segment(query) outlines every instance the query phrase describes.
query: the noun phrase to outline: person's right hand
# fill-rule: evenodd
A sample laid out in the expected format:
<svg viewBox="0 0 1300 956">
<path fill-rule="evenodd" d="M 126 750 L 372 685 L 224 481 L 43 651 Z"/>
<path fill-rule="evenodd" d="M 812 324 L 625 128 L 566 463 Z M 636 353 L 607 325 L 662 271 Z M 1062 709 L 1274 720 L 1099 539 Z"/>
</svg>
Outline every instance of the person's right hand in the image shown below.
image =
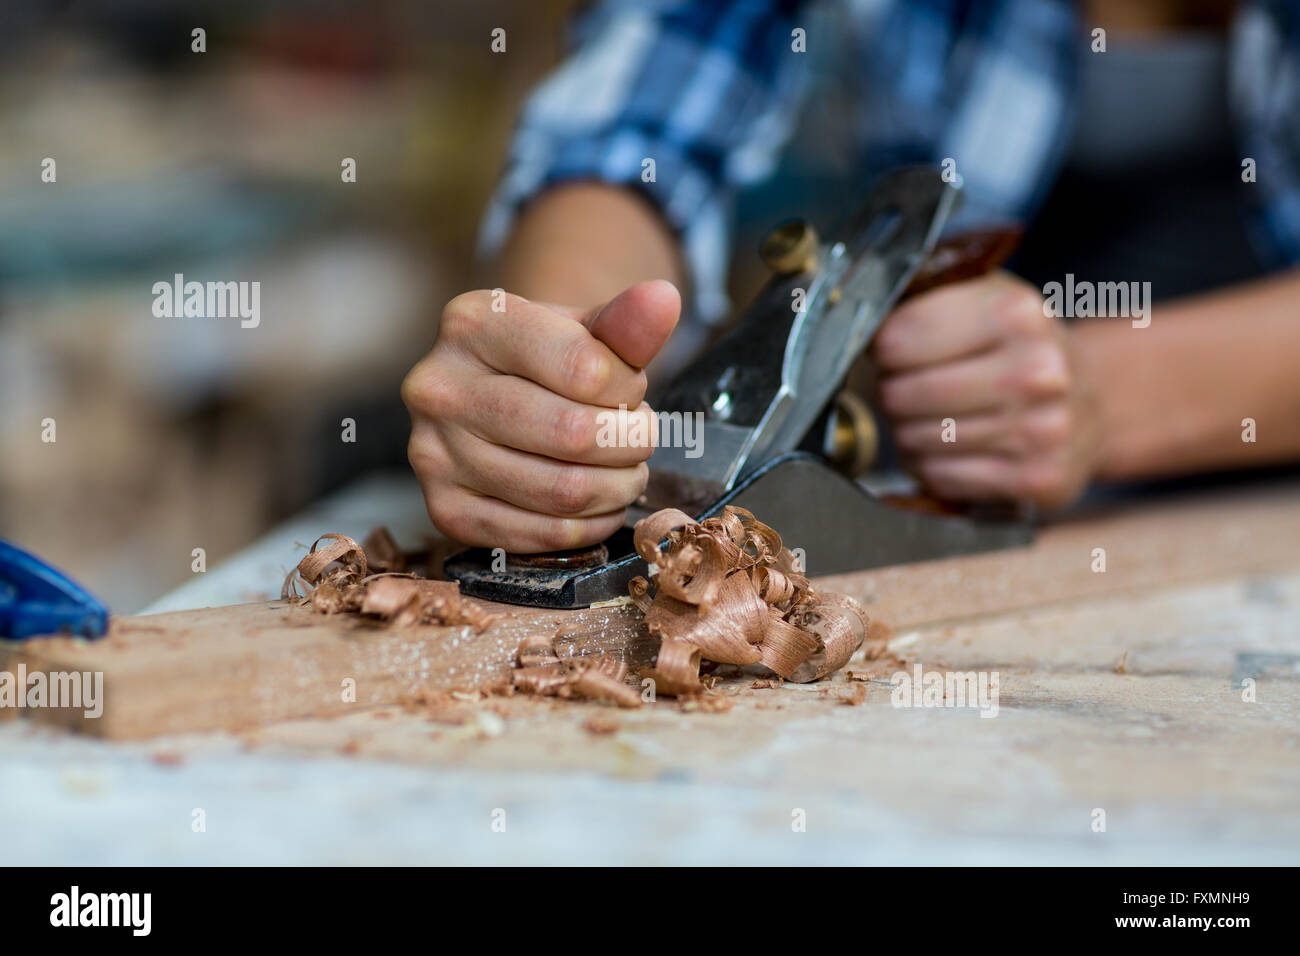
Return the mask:
<svg viewBox="0 0 1300 956">
<path fill-rule="evenodd" d="M 667 341 L 680 315 L 680 296 L 673 284 L 660 280 L 635 284 L 602 307 L 588 311 L 534 302 L 504 292 L 504 311 L 493 311 L 493 291 L 465 292 L 444 307 L 434 347 L 406 376 L 401 391 L 413 423 L 407 454 L 421 484 L 430 518 L 443 533 L 462 543 L 522 553 L 570 549 L 601 542 L 621 526 L 625 510 L 645 489 L 655 433 L 655 417 L 643 400 L 647 384 L 644 368 Z M 599 426 L 622 405 L 629 420 L 624 435 L 652 437 L 643 447 L 601 447 Z"/>
</svg>

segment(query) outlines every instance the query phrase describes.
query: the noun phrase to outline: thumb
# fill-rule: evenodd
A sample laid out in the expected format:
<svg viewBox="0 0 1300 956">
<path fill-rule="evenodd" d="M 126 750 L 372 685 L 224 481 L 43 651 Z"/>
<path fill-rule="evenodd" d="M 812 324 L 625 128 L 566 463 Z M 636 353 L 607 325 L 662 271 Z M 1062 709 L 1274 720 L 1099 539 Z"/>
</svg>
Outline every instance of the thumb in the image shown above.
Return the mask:
<svg viewBox="0 0 1300 956">
<path fill-rule="evenodd" d="M 680 317 L 681 299 L 677 288 L 666 280 L 650 280 L 633 285 L 604 305 L 585 314 L 580 319 L 590 332 L 630 366 L 639 369 L 647 366 L 668 340 Z"/>
</svg>

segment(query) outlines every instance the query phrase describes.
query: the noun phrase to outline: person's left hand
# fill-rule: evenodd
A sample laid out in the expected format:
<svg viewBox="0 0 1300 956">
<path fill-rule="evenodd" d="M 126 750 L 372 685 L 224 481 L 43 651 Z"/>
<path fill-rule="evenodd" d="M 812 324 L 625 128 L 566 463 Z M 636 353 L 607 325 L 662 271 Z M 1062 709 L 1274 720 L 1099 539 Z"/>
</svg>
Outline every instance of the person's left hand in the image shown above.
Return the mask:
<svg viewBox="0 0 1300 956">
<path fill-rule="evenodd" d="M 1069 334 L 1060 320 L 1045 313 L 1041 294 L 1032 286 L 1009 273 L 999 272 L 935 289 L 907 301 L 888 317 L 875 337 L 871 353 L 880 372 L 878 403 L 892 422 L 895 440 L 907 466 L 933 495 L 950 500 L 1019 499 L 1048 509 L 1067 505 L 1080 494 L 1097 468 L 1099 429 L 1090 390 L 1071 361 Z"/>
</svg>

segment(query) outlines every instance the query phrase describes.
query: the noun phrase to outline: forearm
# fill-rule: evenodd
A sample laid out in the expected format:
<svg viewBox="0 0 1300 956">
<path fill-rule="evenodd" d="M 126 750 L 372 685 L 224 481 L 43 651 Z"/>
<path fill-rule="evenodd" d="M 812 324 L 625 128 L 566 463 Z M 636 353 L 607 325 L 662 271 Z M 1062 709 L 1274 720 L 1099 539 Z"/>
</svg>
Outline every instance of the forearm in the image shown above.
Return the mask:
<svg viewBox="0 0 1300 956">
<path fill-rule="evenodd" d="M 652 279 L 668 279 L 682 291 L 684 276 L 675 238 L 650 204 L 625 188 L 595 183 L 576 183 L 557 186 L 533 200 L 520 216 L 496 268 L 501 286 L 526 298 L 570 306 L 591 307 L 602 304 L 637 282 Z"/>
<path fill-rule="evenodd" d="M 1081 377 L 1091 385 L 1103 436 L 1098 478 L 1124 480 L 1237 467 L 1250 467 L 1300 460 L 1300 273 L 1293 273 L 1155 307 L 1149 327 L 1134 329 L 1128 321 L 1114 318 L 1087 320 L 1070 329 L 1071 351 Z M 1243 441 L 1243 419 L 1255 420 L 1256 441 Z"/>
</svg>

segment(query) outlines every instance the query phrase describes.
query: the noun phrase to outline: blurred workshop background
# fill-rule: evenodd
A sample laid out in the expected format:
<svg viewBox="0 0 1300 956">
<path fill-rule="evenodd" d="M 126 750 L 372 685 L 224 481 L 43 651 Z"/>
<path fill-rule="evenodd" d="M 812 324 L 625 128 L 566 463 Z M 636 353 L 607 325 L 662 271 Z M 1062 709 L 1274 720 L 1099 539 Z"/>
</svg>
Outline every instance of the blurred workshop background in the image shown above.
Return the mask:
<svg viewBox="0 0 1300 956">
<path fill-rule="evenodd" d="M 519 99 L 560 53 L 567 2 L 282 2 L 134 0 L 3 0 L 0 17 L 0 534 L 64 568 L 121 612 L 133 611 L 190 576 L 191 549 L 204 546 L 209 564 L 252 540 L 274 522 L 359 473 L 404 462 L 407 420 L 397 395 L 401 377 L 431 343 L 439 305 L 467 285 L 479 213 L 493 184 Z M 260 280 L 262 323 L 255 331 L 228 320 L 154 318 L 152 285 L 178 272 L 196 280 Z M 507 29 L 508 56 L 493 56 L 488 47 L 494 27 Z M 339 441 L 343 417 L 359 421 L 356 444 Z M 207 53 L 191 53 L 191 29 L 205 28 Z M 357 183 L 341 182 L 342 158 L 357 160 Z M 57 183 L 41 183 L 43 158 L 56 159 Z M 55 419 L 55 443 L 41 442 L 42 420 Z"/>
<path fill-rule="evenodd" d="M 204 547 L 209 567 L 317 498 L 368 471 L 404 466 L 408 421 L 398 396 L 400 379 L 431 343 L 442 303 L 475 284 L 472 261 L 477 228 L 521 100 L 563 53 L 574 0 L 372 0 L 368 2 L 201 0 L 2 0 L 0 18 L 0 534 L 76 576 L 120 613 L 131 613 L 191 577 L 191 549 Z M 152 285 L 177 273 L 197 281 L 260 281 L 262 321 L 254 332 L 231 320 L 154 318 Z M 845 173 L 835 149 L 794 151 L 817 167 L 769 200 L 758 190 L 746 203 L 739 249 L 752 248 L 761 230 L 826 189 L 799 190 L 798 181 Z M 752 277 L 738 287 L 751 288 L 761 275 L 753 255 L 738 257 Z M 490 52 L 495 27 L 507 29 L 507 55 Z M 356 443 L 340 441 L 342 418 L 357 419 Z M 342 158 L 356 159 L 357 182 L 341 182 Z M 193 28 L 206 29 L 206 53 L 191 52 Z M 56 160 L 56 183 L 41 182 L 42 161 Z M 836 110 L 812 112 L 811 122 L 835 125 Z M 55 419 L 55 442 L 41 441 L 45 419 Z"/>
</svg>

